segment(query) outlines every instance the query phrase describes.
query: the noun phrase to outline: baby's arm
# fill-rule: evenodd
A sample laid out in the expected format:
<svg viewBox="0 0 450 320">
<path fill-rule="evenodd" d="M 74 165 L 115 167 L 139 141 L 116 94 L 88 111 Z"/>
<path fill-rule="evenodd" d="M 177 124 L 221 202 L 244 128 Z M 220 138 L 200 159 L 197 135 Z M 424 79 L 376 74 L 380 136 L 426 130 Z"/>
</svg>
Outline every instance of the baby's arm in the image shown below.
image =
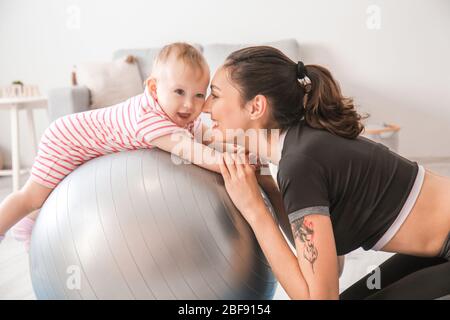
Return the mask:
<svg viewBox="0 0 450 320">
<path fill-rule="evenodd" d="M 214 139 L 214 135 L 212 134 L 212 130 L 205 124 L 201 122 L 201 131 L 195 133 L 195 138 L 201 143 L 222 153 L 224 152 L 233 153 L 238 153 L 245 152 L 244 147 L 231 143 L 219 141 L 216 142 Z"/>
<path fill-rule="evenodd" d="M 212 132 L 204 123 L 200 122 L 198 126 L 190 130 L 179 128 L 174 123 L 167 119 L 161 117 L 157 114 L 151 112 L 144 115 L 138 122 L 136 137 L 138 141 L 144 141 L 154 146 L 177 156 L 194 164 L 214 172 L 220 173 L 220 169 L 219 164 L 221 160 L 221 152 L 225 151 L 234 153 L 238 151 L 236 147 L 221 143 L 214 143 L 212 137 Z M 166 134 L 161 134 L 162 130 Z"/>
<path fill-rule="evenodd" d="M 228 143 L 215 143 L 210 130 L 206 125 L 202 123 L 201 131 L 196 133 L 194 137 L 185 131 L 175 132 L 152 140 L 152 145 L 170 153 L 201 167 L 215 172 L 220 173 L 219 163 L 221 160 L 221 156 L 222 152 L 235 153 L 243 152 L 244 148 Z"/>
<path fill-rule="evenodd" d="M 222 154 L 207 146 L 202 144 L 207 127 L 200 121 L 196 122 L 191 129 L 181 128 L 166 117 L 157 112 L 147 110 L 140 115 L 137 124 L 135 134 L 137 140 L 153 146 L 177 156 L 194 164 L 214 172 L 220 173 L 219 163 Z"/>
<path fill-rule="evenodd" d="M 221 158 L 221 153 L 197 141 L 186 132 L 178 132 L 166 135 L 165 135 L 155 139 L 150 143 L 158 148 L 171 153 L 194 164 L 214 172 L 220 173 L 219 162 Z"/>
</svg>

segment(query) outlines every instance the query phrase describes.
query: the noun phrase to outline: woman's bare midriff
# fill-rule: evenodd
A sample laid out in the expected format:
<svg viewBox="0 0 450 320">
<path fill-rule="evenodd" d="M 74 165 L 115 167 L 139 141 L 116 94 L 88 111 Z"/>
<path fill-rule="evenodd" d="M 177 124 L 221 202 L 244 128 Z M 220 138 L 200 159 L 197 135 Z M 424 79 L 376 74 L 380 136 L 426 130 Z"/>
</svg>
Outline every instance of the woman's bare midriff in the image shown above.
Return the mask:
<svg viewBox="0 0 450 320">
<path fill-rule="evenodd" d="M 434 256 L 438 255 L 450 231 L 450 178 L 438 175 L 426 169 L 422 187 L 413 209 L 398 231 L 394 236 L 381 250 L 383 251 L 400 253 L 421 256 Z"/>
</svg>

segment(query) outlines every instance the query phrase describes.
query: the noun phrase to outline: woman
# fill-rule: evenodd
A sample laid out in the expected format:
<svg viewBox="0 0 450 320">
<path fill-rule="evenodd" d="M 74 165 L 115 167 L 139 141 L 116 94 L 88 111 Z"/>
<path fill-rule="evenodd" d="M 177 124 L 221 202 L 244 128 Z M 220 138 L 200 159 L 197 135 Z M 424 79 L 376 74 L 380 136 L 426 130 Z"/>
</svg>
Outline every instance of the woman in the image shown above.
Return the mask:
<svg viewBox="0 0 450 320">
<path fill-rule="evenodd" d="M 254 170 L 243 157 L 223 155 L 221 170 L 229 196 L 249 223 L 277 278 L 289 296 L 294 299 L 416 299 L 431 299 L 450 294 L 450 180 L 426 170 L 421 166 L 390 151 L 382 145 L 359 136 L 364 127 L 351 99 L 345 98 L 328 70 L 316 65 L 304 66 L 302 62 L 295 63 L 275 48 L 262 46 L 242 49 L 231 54 L 214 76 L 205 108 L 212 116 L 215 140 L 240 141 L 247 150 L 278 165 L 278 184 L 295 241 L 297 257 L 292 252 L 261 198 Z M 370 289 L 366 284 L 367 275 L 339 296 L 338 257 L 359 247 L 398 253 L 380 266 L 381 288 Z M 268 134 L 257 135 L 257 144 L 250 142 L 254 132 L 269 129 Z M 276 186 L 265 183 L 265 187 L 272 195 L 276 193 Z M 276 129 L 282 132 L 277 140 Z M 289 229 L 283 228 L 289 237 Z"/>
</svg>

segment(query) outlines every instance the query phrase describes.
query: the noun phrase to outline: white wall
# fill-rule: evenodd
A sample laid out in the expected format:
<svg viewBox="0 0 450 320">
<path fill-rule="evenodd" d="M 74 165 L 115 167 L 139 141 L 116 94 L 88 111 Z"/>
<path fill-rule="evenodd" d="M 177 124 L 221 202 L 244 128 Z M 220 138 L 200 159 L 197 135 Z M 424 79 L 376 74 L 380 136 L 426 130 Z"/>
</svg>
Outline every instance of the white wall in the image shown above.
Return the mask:
<svg viewBox="0 0 450 320">
<path fill-rule="evenodd" d="M 177 40 L 205 43 L 222 42 L 261 42 L 295 37 L 301 44 L 305 62 L 322 64 L 330 68 L 340 82 L 345 93 L 354 97 L 363 110 L 371 112 L 373 120 L 395 122 L 401 126 L 400 153 L 408 157 L 450 157 L 450 0 L 350 0 L 330 1 L 279 0 L 275 1 L 245 0 L 209 1 L 205 0 L 187 1 L 177 0 L 155 1 L 133 0 L 122 1 L 90 0 L 0 0 L 0 86 L 15 80 L 39 84 L 44 93 L 48 88 L 69 85 L 71 66 L 79 62 L 110 60 L 112 51 L 121 48 L 154 46 Z M 0 148 L 9 152 L 9 118 L 7 112 L 0 111 Z M 369 14 L 365 13 L 369 6 L 376 4 L 380 9 L 380 29 L 369 29 L 366 24 Z M 22 142 L 23 164 L 31 164 L 32 158 L 26 145 L 27 132 L 24 128 Z M 39 135 L 48 123 L 44 112 L 37 112 Z M 73 8 L 80 10 L 80 28 L 73 28 L 74 21 L 70 19 Z"/>
</svg>

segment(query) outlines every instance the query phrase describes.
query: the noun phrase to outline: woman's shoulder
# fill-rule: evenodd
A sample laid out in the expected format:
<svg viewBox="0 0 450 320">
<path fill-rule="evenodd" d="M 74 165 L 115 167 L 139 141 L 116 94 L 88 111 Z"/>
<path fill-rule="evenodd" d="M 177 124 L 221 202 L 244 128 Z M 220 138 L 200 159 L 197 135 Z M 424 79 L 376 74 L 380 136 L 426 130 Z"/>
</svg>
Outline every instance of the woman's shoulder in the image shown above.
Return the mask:
<svg viewBox="0 0 450 320">
<path fill-rule="evenodd" d="M 322 129 L 312 128 L 302 120 L 296 125 L 289 128 L 286 134 L 283 146 L 283 157 L 290 157 L 294 156 L 297 157 L 302 155 L 307 157 L 314 158 L 322 153 L 322 151 L 327 150 L 331 147 L 335 146 L 342 138 L 333 134 L 326 130 Z"/>
<path fill-rule="evenodd" d="M 302 162 L 308 161 L 312 161 L 317 164 L 324 167 L 328 167 L 342 162 L 346 162 L 349 158 L 360 155 L 369 157 L 378 144 L 362 136 L 353 139 L 345 138 L 332 133 L 324 129 L 319 129 L 311 127 L 302 120 L 298 125 L 289 128 L 284 140 L 282 156 L 280 162 L 280 167 L 287 166 L 297 165 Z"/>
</svg>

